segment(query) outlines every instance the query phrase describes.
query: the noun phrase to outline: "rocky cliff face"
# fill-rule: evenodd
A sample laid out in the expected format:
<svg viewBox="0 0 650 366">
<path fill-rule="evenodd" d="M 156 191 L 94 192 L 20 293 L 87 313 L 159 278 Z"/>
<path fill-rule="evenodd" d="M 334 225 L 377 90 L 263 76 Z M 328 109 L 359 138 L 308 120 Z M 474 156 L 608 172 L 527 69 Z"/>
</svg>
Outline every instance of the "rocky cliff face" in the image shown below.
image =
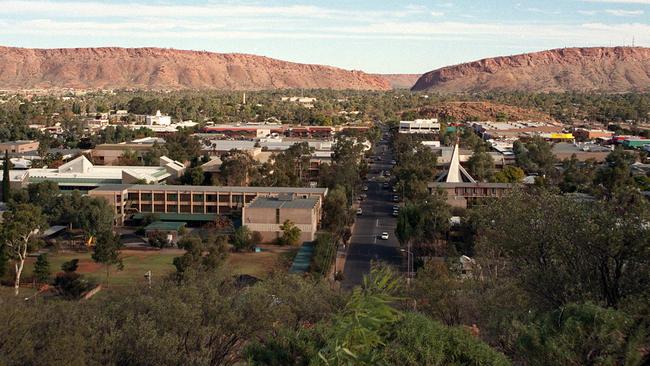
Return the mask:
<svg viewBox="0 0 650 366">
<path fill-rule="evenodd" d="M 560 49 L 503 57 L 490 58 L 468 63 L 441 68 L 424 74 L 411 89 L 416 91 L 429 90 L 449 93 L 491 91 L 539 91 L 543 92 L 588 91 L 619 92 L 650 90 L 650 48 L 617 47 L 613 48 L 600 47 L 596 48 L 574 48 Z"/>
<path fill-rule="evenodd" d="M 63 49 L 35 49 L 0 47 L 0 89 L 41 89 L 60 88 L 93 89 L 137 88 L 146 89 L 202 89 L 247 90 L 305 88 L 374 90 L 391 89 L 387 79 L 357 71 L 350 71 L 327 66 L 292 63 L 255 55 L 239 54 L 223 54 L 207 52 L 152 48 L 85 48 Z"/>
</svg>

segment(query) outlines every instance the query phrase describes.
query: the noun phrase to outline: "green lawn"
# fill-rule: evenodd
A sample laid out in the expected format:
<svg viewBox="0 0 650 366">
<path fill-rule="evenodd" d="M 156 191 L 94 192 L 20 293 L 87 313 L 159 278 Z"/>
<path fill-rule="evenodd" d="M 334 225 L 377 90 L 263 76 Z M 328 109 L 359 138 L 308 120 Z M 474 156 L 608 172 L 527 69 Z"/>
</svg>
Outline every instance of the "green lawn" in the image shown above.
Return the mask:
<svg viewBox="0 0 650 366">
<path fill-rule="evenodd" d="M 177 249 L 167 249 L 163 250 L 122 250 L 124 268 L 121 272 L 111 266 L 109 280 L 109 286 L 122 286 L 132 284 L 143 284 L 147 281 L 144 276 L 147 271 L 152 271 L 154 280 L 159 279 L 174 271 L 173 258 L 182 255 L 184 251 Z M 264 278 L 271 272 L 283 268 L 280 259 L 284 250 L 266 250 L 260 253 L 231 253 L 228 258 L 227 265 L 231 267 L 234 273 L 251 275 L 260 278 Z M 47 254 L 53 279 L 57 272 L 61 272 L 61 265 L 65 262 L 75 258 L 79 259 L 79 266 L 77 272 L 100 283 L 106 283 L 106 268 L 92 260 L 91 253 L 61 252 Z M 29 257 L 26 263 L 22 278 L 24 286 L 30 286 L 35 257 Z M 7 273 L 5 280 L 12 278 L 11 273 Z"/>
<path fill-rule="evenodd" d="M 148 271 L 152 271 L 154 277 L 158 277 L 166 275 L 174 270 L 172 262 L 174 257 L 182 255 L 182 250 L 145 251 L 125 250 L 122 253 L 124 268 L 121 272 L 113 267 L 110 269 L 109 276 L 110 285 L 125 285 L 135 283 L 144 283 L 146 280 L 143 275 Z M 79 264 L 78 273 L 82 274 L 99 282 L 104 283 L 106 279 L 106 268 L 94 262 L 91 258 L 91 253 L 76 253 L 65 252 L 61 253 L 52 253 L 48 255 L 48 258 L 53 276 L 60 270 L 62 264 L 75 258 L 79 259 Z M 33 264 L 36 258 L 30 258 L 25 267 L 24 279 L 28 279 L 32 277 Z"/>
</svg>

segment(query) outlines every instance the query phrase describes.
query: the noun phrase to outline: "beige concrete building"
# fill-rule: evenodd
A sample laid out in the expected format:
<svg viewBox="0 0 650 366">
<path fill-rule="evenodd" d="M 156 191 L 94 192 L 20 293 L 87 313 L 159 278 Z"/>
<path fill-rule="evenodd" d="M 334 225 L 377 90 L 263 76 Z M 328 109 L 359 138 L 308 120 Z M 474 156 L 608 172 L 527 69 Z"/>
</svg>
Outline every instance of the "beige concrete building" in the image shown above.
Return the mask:
<svg viewBox="0 0 650 366">
<path fill-rule="evenodd" d="M 94 163 L 100 165 L 114 165 L 118 164 L 119 158 L 123 156 L 126 150 L 134 152 L 139 162 L 142 161 L 144 155 L 152 150 L 153 144 L 122 143 L 119 144 L 105 144 L 97 145 L 91 152 L 91 156 Z"/>
<path fill-rule="evenodd" d="M 298 198 L 291 194 L 286 194 L 276 197 L 258 197 L 242 208 L 242 225 L 246 225 L 250 230 L 260 232 L 264 242 L 271 242 L 282 236 L 282 230 L 279 228 L 288 220 L 301 230 L 300 241 L 313 241 L 321 218 L 321 199 L 317 197 L 303 198 Z"/>
<path fill-rule="evenodd" d="M 6 150 L 11 154 L 19 153 L 23 153 L 31 151 L 36 151 L 39 147 L 39 141 L 23 140 L 16 140 L 18 141 L 0 142 L 0 150 L 3 154 Z"/>
<path fill-rule="evenodd" d="M 316 198 L 320 205 L 327 193 L 327 188 L 261 187 L 230 187 L 175 185 L 138 185 L 119 184 L 115 185 L 105 185 L 90 191 L 88 195 L 106 198 L 115 208 L 116 220 L 118 224 L 123 224 L 128 217 L 148 213 L 157 213 L 162 221 L 205 222 L 214 222 L 218 216 L 238 211 L 258 197 L 276 197 L 283 194 L 293 194 L 295 198 Z"/>
</svg>

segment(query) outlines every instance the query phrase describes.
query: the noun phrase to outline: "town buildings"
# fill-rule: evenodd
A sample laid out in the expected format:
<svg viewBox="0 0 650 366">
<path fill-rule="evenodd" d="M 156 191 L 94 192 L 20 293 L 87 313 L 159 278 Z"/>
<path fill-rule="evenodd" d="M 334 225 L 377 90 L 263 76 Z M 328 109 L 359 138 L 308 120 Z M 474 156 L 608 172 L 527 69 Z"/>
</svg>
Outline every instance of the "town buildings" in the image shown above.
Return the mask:
<svg viewBox="0 0 650 366">
<path fill-rule="evenodd" d="M 101 186 L 90 191 L 88 195 L 106 198 L 115 209 L 115 215 L 119 224 L 123 224 L 129 215 L 156 213 L 162 221 L 175 221 L 207 223 L 216 221 L 217 216 L 241 211 L 244 207 L 260 197 L 277 197 L 283 195 L 291 195 L 292 199 L 306 207 L 305 199 L 314 199 L 318 202 L 311 208 L 317 216 L 313 216 L 311 211 L 302 211 L 320 222 L 320 208 L 327 193 L 327 188 L 273 187 L 228 187 L 206 186 L 155 185 L 121 184 Z M 266 201 L 259 201 L 249 213 L 249 221 L 244 215 L 244 224 L 267 223 L 268 218 L 260 217 L 260 212 L 254 209 L 271 205 Z M 294 213 L 290 210 L 282 213 L 280 217 L 293 218 Z M 302 219 L 295 218 L 297 223 L 304 223 Z M 285 208 L 293 207 L 292 203 Z M 272 217 L 275 218 L 275 210 Z"/>
<path fill-rule="evenodd" d="M 63 190 L 75 190 L 86 191 L 106 185 L 140 182 L 158 184 L 177 179 L 183 174 L 185 167 L 182 163 L 174 161 L 164 156 L 160 158 L 159 166 L 96 166 L 84 156 L 80 156 L 56 168 L 38 168 L 26 170 L 28 174 L 24 179 L 30 183 L 35 183 L 45 181 L 52 181 L 58 184 L 59 188 Z"/>
<path fill-rule="evenodd" d="M 133 153 L 138 161 L 141 162 L 144 155 L 152 150 L 154 144 L 142 143 L 120 143 L 118 144 L 102 144 L 98 145 L 93 149 L 91 151 L 91 155 L 93 162 L 99 165 L 114 165 L 119 164 L 120 158 L 129 152 Z"/>
<path fill-rule="evenodd" d="M 529 138 L 535 136 L 540 136 L 552 140 L 561 140 L 572 139 L 573 136 L 563 131 L 564 127 L 559 124 L 553 124 L 545 122 L 522 121 L 512 122 L 501 122 L 484 121 L 480 122 L 472 122 L 471 126 L 483 139 L 488 140 L 492 139 L 497 140 L 514 140 L 524 138 Z"/>
<path fill-rule="evenodd" d="M 515 187 L 513 184 L 505 183 L 500 183 L 478 182 L 470 175 L 460 163 L 460 153 L 458 144 L 456 144 L 453 151 L 452 157 L 447 170 L 440 175 L 436 181 L 428 184 L 429 193 L 433 194 L 440 191 L 444 193 L 448 204 L 452 206 L 465 208 L 472 204 L 476 203 L 485 198 L 500 197 L 506 194 Z"/>
<path fill-rule="evenodd" d="M 301 230 L 301 234 L 300 241 L 313 241 L 320 221 L 321 213 L 321 199 L 317 197 L 300 198 L 291 193 L 289 194 L 282 194 L 275 197 L 267 197 L 261 196 L 256 198 L 242 208 L 242 225 L 246 225 L 250 230 L 260 232 L 264 242 L 271 242 L 277 239 L 283 234 L 280 227 L 284 222 L 288 220 Z"/>
<path fill-rule="evenodd" d="M 149 126 L 155 125 L 162 126 L 167 126 L 171 125 L 171 117 L 166 115 L 162 115 L 159 109 L 154 116 L 149 115 L 145 116 L 145 124 Z"/>
<path fill-rule="evenodd" d="M 417 119 L 413 121 L 400 121 L 399 126 L 399 133 L 424 134 L 440 133 L 440 124 L 437 119 Z"/>
<path fill-rule="evenodd" d="M 0 142 L 0 152 L 4 153 L 6 151 L 11 154 L 19 154 L 38 150 L 39 146 L 39 142 L 31 140 L 18 140 L 16 141 Z"/>
</svg>

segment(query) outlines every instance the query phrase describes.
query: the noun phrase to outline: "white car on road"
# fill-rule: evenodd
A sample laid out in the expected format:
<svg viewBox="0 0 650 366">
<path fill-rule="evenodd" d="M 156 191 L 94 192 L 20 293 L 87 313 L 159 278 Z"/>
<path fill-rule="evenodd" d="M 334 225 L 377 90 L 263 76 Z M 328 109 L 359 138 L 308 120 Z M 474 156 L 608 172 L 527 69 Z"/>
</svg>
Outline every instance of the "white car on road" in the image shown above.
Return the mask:
<svg viewBox="0 0 650 366">
<path fill-rule="evenodd" d="M 380 236 L 382 240 L 388 240 L 389 236 L 388 232 L 382 232 L 381 236 Z"/>
<path fill-rule="evenodd" d="M 362 208 L 358 208 L 356 212 L 357 215 L 362 215 L 363 213 L 363 212 Z"/>
</svg>

